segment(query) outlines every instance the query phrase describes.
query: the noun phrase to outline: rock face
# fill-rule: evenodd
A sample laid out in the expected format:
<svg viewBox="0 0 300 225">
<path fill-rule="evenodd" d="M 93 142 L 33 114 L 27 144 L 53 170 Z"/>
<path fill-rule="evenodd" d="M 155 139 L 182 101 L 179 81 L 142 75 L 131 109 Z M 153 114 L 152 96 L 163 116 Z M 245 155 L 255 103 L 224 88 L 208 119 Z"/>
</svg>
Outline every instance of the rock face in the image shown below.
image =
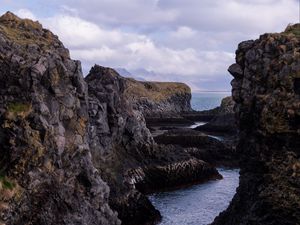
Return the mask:
<svg viewBox="0 0 300 225">
<path fill-rule="evenodd" d="M 155 141 L 160 144 L 174 144 L 179 145 L 184 148 L 184 151 L 199 159 L 203 160 L 213 165 L 219 166 L 223 166 L 238 167 L 238 157 L 236 153 L 234 148 L 223 143 L 225 141 L 220 141 L 201 132 L 192 129 L 186 128 L 184 129 L 180 129 L 170 130 L 161 135 L 154 137 Z"/>
<path fill-rule="evenodd" d="M 214 115 L 210 121 L 206 124 L 195 128 L 196 130 L 215 133 L 221 133 L 232 134 L 237 133 L 237 128 L 233 109 L 234 105 L 234 100 L 233 102 L 232 97 L 227 97 L 223 99 L 222 98 L 221 106 L 209 111 L 210 112 L 206 111 L 207 114 L 211 114 Z"/>
<path fill-rule="evenodd" d="M 112 69 L 95 65 L 85 79 L 88 84 L 89 98 L 90 130 L 89 130 L 92 156 L 94 164 L 101 173 L 102 177 L 109 185 L 111 189 L 110 200 L 110 205 L 119 213 L 119 217 L 124 224 L 137 224 L 152 223 L 160 218 L 159 212 L 155 210 L 150 202 L 143 193 L 147 193 L 167 188 L 172 188 L 196 182 L 204 181 L 210 179 L 219 179 L 220 176 L 215 168 L 199 159 L 194 157 L 177 146 L 160 146 L 155 144 L 149 131 L 146 127 L 144 118 L 140 112 L 134 109 L 130 99 L 128 100 L 126 90 L 127 80 L 119 75 Z"/>
<path fill-rule="evenodd" d="M 186 112 L 191 111 L 191 107 L 190 103 L 191 97 L 191 91 L 189 87 L 185 84 L 181 83 L 169 82 L 147 82 L 137 81 L 133 79 L 128 78 L 126 81 L 125 95 L 133 102 L 135 108 L 142 112 L 146 119 L 150 120 L 153 118 L 181 118 L 180 115 L 182 112 Z"/>
<path fill-rule="evenodd" d="M 156 144 L 147 128 L 142 113 L 134 108 L 126 92 L 128 80 L 118 75 L 114 70 L 98 66 L 94 66 L 84 81 L 79 61 L 71 60 L 68 51 L 56 36 L 36 22 L 29 20 L 23 20 L 10 13 L 0 17 L 0 139 L 1 146 L 0 163 L 0 224 L 14 225 L 25 224 L 70 224 L 113 225 L 122 223 L 132 225 L 153 224 L 160 219 L 160 215 L 143 193 L 199 182 L 210 179 L 217 179 L 221 177 L 214 167 L 184 151 L 178 146 Z"/>
<path fill-rule="evenodd" d="M 39 23 L 28 20 L 22 20 L 11 13 L 7 13 L 0 18 L 0 141 L 1 145 L 0 164 L 0 223 L 9 225 L 30 224 L 36 225 L 41 224 L 47 225 L 58 224 L 121 224 L 116 214 L 109 207 L 108 202 L 109 188 L 102 180 L 98 171 L 93 165 L 87 132 L 88 122 L 88 104 L 87 87 L 82 77 L 80 62 L 71 60 L 68 51 L 54 34 L 42 27 Z"/>
<path fill-rule="evenodd" d="M 153 140 L 149 131 L 146 127 L 143 116 L 131 106 L 126 99 L 124 94 L 126 79 L 120 76 L 112 69 L 95 65 L 85 79 L 88 85 L 89 92 L 90 136 L 91 149 L 94 163 L 101 173 L 103 177 L 111 188 L 110 202 L 111 206 L 119 212 L 119 217 L 123 222 L 123 224 L 141 224 L 159 219 L 160 215 L 147 198 L 135 189 L 134 184 L 131 180 L 131 177 L 127 176 L 128 170 L 143 165 L 144 158 L 148 158 L 153 150 Z"/>
<path fill-rule="evenodd" d="M 236 114 L 240 131 L 240 140 L 238 146 L 238 150 L 242 158 L 241 167 L 240 185 L 234 198 L 228 209 L 217 218 L 213 224 L 218 225 L 241 224 L 246 225 L 250 224 L 267 225 L 275 224 L 290 225 L 300 224 L 300 162 L 299 158 L 300 152 L 300 81 L 300 62 L 299 43 L 300 23 L 287 28 L 285 32 L 276 34 L 264 34 L 257 40 L 240 43 L 236 55 L 236 64 L 229 67 L 229 71 L 234 77 L 232 84 L 232 92 L 233 98 L 236 103 Z"/>
</svg>

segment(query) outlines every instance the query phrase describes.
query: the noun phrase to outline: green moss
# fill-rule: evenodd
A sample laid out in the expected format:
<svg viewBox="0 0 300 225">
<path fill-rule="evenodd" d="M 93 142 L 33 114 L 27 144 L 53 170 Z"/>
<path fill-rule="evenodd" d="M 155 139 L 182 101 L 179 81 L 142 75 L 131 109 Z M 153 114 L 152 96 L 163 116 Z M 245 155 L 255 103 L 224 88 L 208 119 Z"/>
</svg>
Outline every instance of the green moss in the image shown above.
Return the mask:
<svg viewBox="0 0 300 225">
<path fill-rule="evenodd" d="M 14 120 L 18 118 L 25 118 L 31 113 L 32 109 L 32 108 L 31 104 L 27 103 L 17 102 L 13 103 L 9 103 L 7 106 L 7 109 L 6 118 L 10 120 Z"/>
<path fill-rule="evenodd" d="M 30 110 L 31 106 L 30 104 L 26 103 L 10 103 L 8 106 L 8 111 L 13 113 L 17 113 L 28 112 Z"/>
<path fill-rule="evenodd" d="M 293 34 L 298 38 L 300 38 L 300 24 L 295 24 L 293 25 L 289 25 L 285 30 L 283 33 L 286 34 Z"/>
<path fill-rule="evenodd" d="M 4 175 L 0 175 L 0 181 L 2 185 L 3 188 L 6 189 L 12 190 L 15 186 L 14 184 L 7 179 Z"/>
</svg>

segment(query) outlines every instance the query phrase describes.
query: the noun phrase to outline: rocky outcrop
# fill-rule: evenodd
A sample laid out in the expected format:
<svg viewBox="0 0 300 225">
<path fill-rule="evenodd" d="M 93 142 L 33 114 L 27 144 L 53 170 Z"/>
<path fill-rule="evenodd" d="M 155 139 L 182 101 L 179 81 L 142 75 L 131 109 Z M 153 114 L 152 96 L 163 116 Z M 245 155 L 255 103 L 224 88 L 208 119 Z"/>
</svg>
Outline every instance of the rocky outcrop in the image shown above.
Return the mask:
<svg viewBox="0 0 300 225">
<path fill-rule="evenodd" d="M 160 144 L 173 144 L 179 145 L 184 148 L 184 151 L 197 158 L 216 166 L 223 166 L 238 167 L 238 156 L 235 150 L 231 145 L 227 145 L 225 141 L 220 141 L 215 138 L 201 132 L 191 129 L 185 128 L 187 129 L 180 129 L 170 130 L 158 136 L 154 137 L 155 141 Z"/>
<path fill-rule="evenodd" d="M 234 105 L 234 102 L 231 97 L 227 97 L 223 99 L 222 100 L 220 107 L 218 107 L 214 109 L 209 111 L 211 113 L 207 113 L 209 112 L 207 110 L 206 113 L 210 114 L 214 115 L 210 121 L 206 124 L 201 126 L 199 126 L 195 129 L 199 131 L 215 133 L 222 133 L 228 135 L 237 133 L 237 128 L 233 109 Z"/>
<path fill-rule="evenodd" d="M 120 224 L 117 214 L 111 210 L 108 204 L 109 188 L 102 180 L 98 171 L 93 165 L 87 132 L 88 122 L 88 104 L 87 87 L 82 77 L 80 62 L 71 60 L 68 51 L 54 34 L 43 28 L 39 23 L 28 20 L 23 20 L 8 12 L 0 18 L 0 141 L 1 145 L 0 164 L 0 224 L 14 225 L 25 224 L 39 225 L 68 224 Z"/>
<path fill-rule="evenodd" d="M 135 187 L 143 193 L 152 193 L 157 191 L 161 191 L 172 190 L 198 183 L 201 183 L 209 180 L 216 179 L 222 179 L 222 177 L 212 165 L 206 162 L 201 159 L 194 157 L 183 149 L 178 146 L 170 145 L 159 145 L 158 148 L 158 152 L 151 162 L 142 168 L 135 168 L 129 171 L 129 174 L 135 182 Z"/>
<path fill-rule="evenodd" d="M 111 188 L 110 201 L 110 205 L 119 212 L 119 217 L 124 224 L 141 224 L 154 221 L 159 220 L 160 216 L 159 212 L 155 209 L 147 198 L 135 189 L 134 185 L 131 181 L 131 177 L 126 176 L 128 170 L 132 168 L 141 166 L 146 158 L 149 158 L 153 147 L 153 141 L 149 130 L 146 128 L 143 116 L 139 112 L 134 110 L 127 100 L 124 94 L 126 79 L 121 77 L 112 69 L 95 65 L 85 79 L 88 85 L 89 93 L 89 103 L 90 125 L 89 129 L 92 157 L 95 165 Z"/>
<path fill-rule="evenodd" d="M 151 192 L 167 188 L 174 188 L 180 186 L 211 179 L 219 179 L 220 176 L 215 168 L 185 152 L 180 147 L 172 146 L 160 146 L 155 144 L 149 131 L 146 127 L 145 120 L 141 113 L 134 108 L 126 94 L 126 83 L 128 80 L 120 76 L 112 69 L 95 65 L 85 79 L 88 85 L 89 94 L 90 136 L 90 146 L 94 164 L 101 174 L 103 178 L 109 185 L 111 189 L 110 202 L 111 207 L 119 213 L 119 217 L 124 224 L 137 224 L 152 223 L 160 218 L 159 212 L 155 210 L 146 196 L 142 194 Z"/>
<path fill-rule="evenodd" d="M 287 28 L 285 32 L 273 34 L 264 34 L 257 40 L 240 43 L 236 52 L 236 64 L 229 67 L 229 71 L 234 77 L 232 84 L 232 95 L 236 104 L 235 108 L 240 131 L 239 138 L 238 150 L 242 158 L 240 177 L 240 185 L 235 196 L 228 209 L 217 218 L 213 224 L 218 225 L 245 224 L 271 225 L 275 224 L 290 225 L 300 224 L 300 197 L 299 193 L 300 187 L 300 137 L 299 133 L 300 125 L 300 81 L 300 42 L 299 37 L 300 23 Z"/>
<path fill-rule="evenodd" d="M 125 94 L 127 98 L 131 101 L 136 109 L 142 112 L 147 121 L 151 122 L 155 122 L 157 120 L 164 121 L 170 119 L 174 122 L 184 120 L 180 115 L 181 113 L 191 111 L 191 107 L 190 103 L 191 97 L 191 90 L 186 84 L 173 82 L 155 82 L 137 81 L 133 79 L 127 78 L 126 81 Z"/>
<path fill-rule="evenodd" d="M 214 117 L 218 115 L 220 108 L 221 107 L 217 107 L 212 109 L 200 111 L 193 111 L 185 112 L 181 113 L 181 116 L 187 120 L 194 121 L 198 121 L 207 122 L 211 121 Z"/>
<path fill-rule="evenodd" d="M 68 51 L 56 36 L 36 22 L 21 19 L 10 13 L 0 17 L 0 139 L 1 146 L 0 163 L 0 223 L 12 225 L 27 224 L 111 224 L 126 224 L 153 224 L 160 219 L 160 214 L 142 192 L 150 192 L 155 190 L 189 184 L 206 180 L 221 178 L 215 168 L 185 152 L 178 146 L 160 146 L 154 143 L 141 112 L 136 111 L 126 93 L 128 80 L 118 75 L 114 70 L 94 65 L 87 77 L 83 79 L 80 62 L 71 60 Z"/>
</svg>

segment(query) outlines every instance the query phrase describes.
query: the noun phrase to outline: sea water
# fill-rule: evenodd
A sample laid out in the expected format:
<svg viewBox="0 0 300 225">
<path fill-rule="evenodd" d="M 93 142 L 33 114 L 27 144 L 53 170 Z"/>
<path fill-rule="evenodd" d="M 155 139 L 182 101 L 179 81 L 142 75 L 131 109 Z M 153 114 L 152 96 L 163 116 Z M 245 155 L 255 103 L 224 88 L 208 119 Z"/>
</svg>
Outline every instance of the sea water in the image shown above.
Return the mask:
<svg viewBox="0 0 300 225">
<path fill-rule="evenodd" d="M 216 107 L 220 106 L 221 102 L 221 100 L 225 97 L 229 96 L 232 94 L 229 92 L 204 92 L 200 93 L 192 93 L 191 105 L 193 109 L 199 111 L 211 109 Z"/>
<path fill-rule="evenodd" d="M 162 218 L 160 225 L 206 225 L 211 223 L 218 214 L 226 209 L 234 195 L 239 182 L 239 169 L 232 169 L 218 168 L 219 173 L 223 176 L 223 180 L 210 181 L 206 183 L 197 185 L 171 192 L 163 192 L 154 194 L 148 197 L 156 208 L 161 212 Z"/>
</svg>

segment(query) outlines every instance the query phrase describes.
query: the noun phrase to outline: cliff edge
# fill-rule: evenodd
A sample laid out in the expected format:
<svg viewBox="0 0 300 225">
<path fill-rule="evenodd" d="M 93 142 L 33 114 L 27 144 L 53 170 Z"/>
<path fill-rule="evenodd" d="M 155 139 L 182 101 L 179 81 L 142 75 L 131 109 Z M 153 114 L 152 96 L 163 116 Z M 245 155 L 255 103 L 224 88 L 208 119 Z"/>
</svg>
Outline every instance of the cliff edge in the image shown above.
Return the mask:
<svg viewBox="0 0 300 225">
<path fill-rule="evenodd" d="M 125 95 L 131 100 L 137 110 L 141 111 L 146 118 L 173 118 L 180 117 L 180 113 L 191 111 L 191 107 L 190 103 L 191 97 L 191 89 L 187 85 L 183 83 L 169 82 L 155 82 L 137 81 L 127 77 L 126 82 Z"/>
<path fill-rule="evenodd" d="M 109 188 L 101 178 L 92 161 L 87 132 L 88 122 L 88 103 L 87 88 L 82 75 L 80 62 L 70 59 L 69 52 L 58 39 L 58 38 L 39 24 L 30 20 L 23 20 L 9 12 L 0 17 L 0 141 L 1 145 L 0 164 L 0 223 L 12 225 L 27 224 L 42 224 L 46 225 L 59 224 L 102 224 L 116 225 L 121 223 L 116 213 L 112 211 L 108 204 Z"/>
<path fill-rule="evenodd" d="M 229 67 L 229 72 L 233 75 L 232 88 L 232 95 L 235 102 L 235 111 L 240 132 L 239 136 L 240 140 L 237 149 L 241 157 L 240 185 L 235 196 L 228 209 L 215 219 L 213 225 L 230 225 L 234 224 L 247 225 L 253 224 L 264 225 L 278 224 L 285 225 L 298 225 L 300 220 L 300 127 L 300 28 L 300 24 L 289 26 L 283 33 L 267 34 L 261 35 L 259 39 L 254 41 L 247 41 L 240 43 L 236 52 L 236 63 Z"/>
</svg>

